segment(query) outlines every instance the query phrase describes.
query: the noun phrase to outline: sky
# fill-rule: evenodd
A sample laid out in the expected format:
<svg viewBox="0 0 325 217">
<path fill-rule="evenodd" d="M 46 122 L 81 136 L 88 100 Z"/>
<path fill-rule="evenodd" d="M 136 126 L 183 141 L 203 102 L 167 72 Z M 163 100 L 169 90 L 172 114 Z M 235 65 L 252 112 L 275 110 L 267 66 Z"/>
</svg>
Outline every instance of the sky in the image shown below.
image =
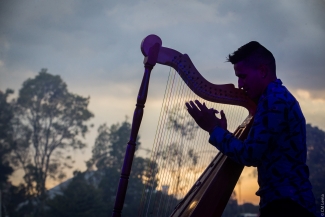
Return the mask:
<svg viewBox="0 0 325 217">
<path fill-rule="evenodd" d="M 88 148 L 74 154 L 77 161 L 75 169 L 85 170 L 84 162 L 90 158 L 97 127 L 103 123 L 112 124 L 124 121 L 127 115 L 131 120 L 135 106 L 137 94 L 143 74 L 143 57 L 140 50 L 140 43 L 148 34 L 156 34 L 162 39 L 163 45 L 189 55 L 196 67 L 206 79 L 215 84 L 233 83 L 237 84 L 232 65 L 225 62 L 227 55 L 250 41 L 258 41 L 274 54 L 277 66 L 277 76 L 298 100 L 308 123 L 325 130 L 325 68 L 324 64 L 325 50 L 325 0 L 274 0 L 270 1 L 256 0 L 141 0 L 99 0 L 95 1 L 63 0 L 50 1 L 42 0 L 0 0 L 0 91 L 9 88 L 14 89 L 16 94 L 26 79 L 35 77 L 42 68 L 47 68 L 49 73 L 60 76 L 67 83 L 69 91 L 85 97 L 90 96 L 89 108 L 96 116 L 89 122 L 95 125 L 86 136 Z M 152 73 L 145 113 L 140 131 L 142 146 L 149 148 L 154 134 L 169 70 L 166 66 L 157 65 Z"/>
</svg>

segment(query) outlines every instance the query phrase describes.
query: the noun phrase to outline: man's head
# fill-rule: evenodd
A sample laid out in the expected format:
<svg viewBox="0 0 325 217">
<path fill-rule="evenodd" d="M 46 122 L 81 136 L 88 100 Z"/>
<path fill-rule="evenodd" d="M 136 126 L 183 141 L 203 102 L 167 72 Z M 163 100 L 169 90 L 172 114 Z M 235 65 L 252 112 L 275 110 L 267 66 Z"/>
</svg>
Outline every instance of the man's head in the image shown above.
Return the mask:
<svg viewBox="0 0 325 217">
<path fill-rule="evenodd" d="M 244 45 L 237 50 L 233 54 L 229 55 L 227 60 L 233 64 L 234 66 L 235 73 L 238 78 L 238 88 L 242 88 L 246 92 L 249 97 L 255 101 L 259 99 L 268 84 L 276 79 L 276 67 L 275 60 L 271 52 L 264 47 L 256 41 L 252 41 Z"/>
</svg>

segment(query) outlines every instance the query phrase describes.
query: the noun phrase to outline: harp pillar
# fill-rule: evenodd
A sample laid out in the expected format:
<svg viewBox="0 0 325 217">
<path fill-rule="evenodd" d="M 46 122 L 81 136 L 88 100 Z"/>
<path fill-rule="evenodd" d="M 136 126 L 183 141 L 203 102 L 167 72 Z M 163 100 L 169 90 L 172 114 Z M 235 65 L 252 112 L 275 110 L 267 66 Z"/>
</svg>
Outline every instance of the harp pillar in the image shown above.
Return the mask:
<svg viewBox="0 0 325 217">
<path fill-rule="evenodd" d="M 142 42 L 142 46 L 145 50 L 141 51 L 144 53 L 145 51 L 147 54 L 144 59 L 144 73 L 142 81 L 137 98 L 137 102 L 133 117 L 132 124 L 130 139 L 127 145 L 123 166 L 122 168 L 114 206 L 113 210 L 112 217 L 120 217 L 121 215 L 125 199 L 131 169 L 135 151 L 136 149 L 136 140 L 142 119 L 144 111 L 145 104 L 147 97 L 148 90 L 151 71 L 156 63 L 158 56 L 159 50 L 162 44 L 160 39 L 158 36 L 152 35 L 152 37 L 148 37 Z"/>
</svg>

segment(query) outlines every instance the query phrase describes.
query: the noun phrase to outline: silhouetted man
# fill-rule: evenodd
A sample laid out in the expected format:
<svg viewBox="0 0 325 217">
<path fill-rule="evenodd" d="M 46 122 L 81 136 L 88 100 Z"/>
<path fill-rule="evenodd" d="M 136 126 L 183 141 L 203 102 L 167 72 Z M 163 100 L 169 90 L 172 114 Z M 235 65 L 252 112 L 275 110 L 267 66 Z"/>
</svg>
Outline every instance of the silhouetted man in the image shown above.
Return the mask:
<svg viewBox="0 0 325 217">
<path fill-rule="evenodd" d="M 210 137 L 209 142 L 226 155 L 235 161 L 246 166 L 257 166 L 259 190 L 255 193 L 260 197 L 260 211 L 261 217 L 300 216 L 314 216 L 316 211 L 315 202 L 309 177 L 309 170 L 306 164 L 306 140 L 305 119 L 300 108 L 299 104 L 289 91 L 282 84 L 281 80 L 276 78 L 276 67 L 275 60 L 271 52 L 257 42 L 253 41 L 241 47 L 227 58 L 234 66 L 235 73 L 238 78 L 238 87 L 243 89 L 250 98 L 257 103 L 257 109 L 254 118 L 254 122 L 247 138 L 244 142 L 237 139 L 226 129 L 227 125 L 225 114 L 221 111 L 221 119 L 217 118 L 215 115 L 218 111 L 209 109 L 198 101 L 186 103 L 188 111 L 200 127 L 210 133 Z"/>
</svg>

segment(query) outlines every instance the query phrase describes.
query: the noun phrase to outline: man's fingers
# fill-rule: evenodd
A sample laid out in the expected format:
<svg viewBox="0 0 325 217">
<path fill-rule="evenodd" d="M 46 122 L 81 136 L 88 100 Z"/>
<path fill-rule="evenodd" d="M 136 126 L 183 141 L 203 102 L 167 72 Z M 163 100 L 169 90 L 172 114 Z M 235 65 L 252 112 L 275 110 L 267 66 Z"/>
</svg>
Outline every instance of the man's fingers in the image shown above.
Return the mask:
<svg viewBox="0 0 325 217">
<path fill-rule="evenodd" d="M 201 111 L 205 111 L 209 110 L 206 106 L 204 102 L 203 104 L 197 100 L 195 100 L 195 102 L 200 109 Z"/>
<path fill-rule="evenodd" d="M 197 119 L 198 116 L 200 111 L 199 110 L 193 102 L 194 101 L 189 101 L 191 102 L 186 102 L 185 104 L 190 115 L 195 119 Z"/>
<path fill-rule="evenodd" d="M 186 101 L 185 105 L 187 108 L 188 109 L 192 109 L 191 105 L 187 102 Z"/>
<path fill-rule="evenodd" d="M 208 109 L 205 103 L 203 103 L 203 109 L 208 110 Z"/>
<path fill-rule="evenodd" d="M 188 111 L 193 118 L 198 118 L 201 114 L 201 112 L 207 113 L 205 112 L 216 114 L 220 113 L 219 112 L 219 111 L 213 108 L 208 109 L 206 106 L 206 105 L 204 102 L 203 104 L 197 100 L 193 101 L 195 102 L 191 101 L 185 103 Z"/>
<path fill-rule="evenodd" d="M 203 105 L 197 100 L 195 100 L 195 104 L 196 104 L 199 109 L 200 107 L 201 112 L 202 111 Z M 193 104 L 194 104 L 194 103 L 193 102 Z"/>
<path fill-rule="evenodd" d="M 212 108 L 208 109 L 211 110 L 214 114 L 218 114 L 220 112 L 217 110 Z"/>
<path fill-rule="evenodd" d="M 223 110 L 221 110 L 220 114 L 221 116 L 221 120 L 220 118 L 221 122 L 221 127 L 226 130 L 227 130 L 227 120 L 225 114 Z"/>
<path fill-rule="evenodd" d="M 191 105 L 187 102 L 185 104 L 190 115 L 193 117 L 193 109 Z"/>
<path fill-rule="evenodd" d="M 204 102 L 203 105 L 200 101 L 196 100 L 195 99 L 195 103 L 192 101 L 186 102 L 185 104 L 187 108 L 187 109 L 191 109 L 197 111 L 211 111 L 215 114 L 218 114 L 219 112 L 219 111 L 213 108 L 207 108 L 206 104 Z"/>
<path fill-rule="evenodd" d="M 223 110 L 220 111 L 221 119 L 226 119 L 226 117 Z"/>
<path fill-rule="evenodd" d="M 188 110 L 198 110 L 197 106 L 192 102 L 194 101 L 188 101 L 190 102 L 186 102 L 185 104 Z"/>
<path fill-rule="evenodd" d="M 192 101 L 190 101 L 190 105 L 191 105 L 193 110 L 197 112 L 199 112 L 200 111 L 198 107 L 196 106 L 198 105 L 194 105 L 196 104 Z"/>
</svg>

